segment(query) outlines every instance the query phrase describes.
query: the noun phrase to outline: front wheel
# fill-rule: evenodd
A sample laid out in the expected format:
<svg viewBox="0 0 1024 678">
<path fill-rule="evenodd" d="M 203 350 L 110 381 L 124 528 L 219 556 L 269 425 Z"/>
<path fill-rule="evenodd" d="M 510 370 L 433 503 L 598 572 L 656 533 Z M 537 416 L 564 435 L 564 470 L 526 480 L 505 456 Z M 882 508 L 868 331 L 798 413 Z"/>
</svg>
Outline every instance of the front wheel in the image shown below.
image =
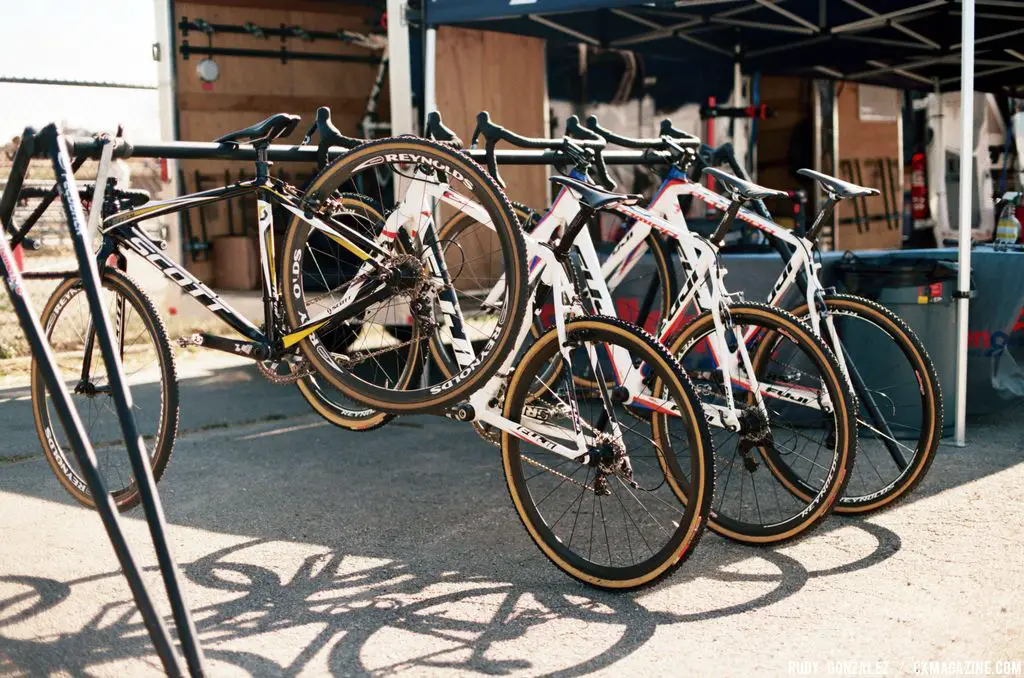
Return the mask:
<svg viewBox="0 0 1024 678">
<path fill-rule="evenodd" d="M 73 277 L 61 282 L 46 303 L 40 318 L 46 338 L 54 353 L 62 377 L 96 455 L 101 475 L 119 510 L 127 510 L 138 504 L 141 499 L 124 442 L 116 409 L 81 278 Z M 130 389 L 135 420 L 149 456 L 154 479 L 160 481 L 171 456 L 179 419 L 179 395 L 173 353 L 161 319 L 149 297 L 125 273 L 109 268 L 104 271 L 102 297 L 122 363 L 126 384 Z M 79 502 L 90 507 L 96 506 L 80 467 L 50 400 L 39 365 L 33 359 L 31 384 L 32 406 L 36 429 L 47 460 L 62 486 Z"/>
<path fill-rule="evenodd" d="M 580 581 L 599 588 L 625 590 L 652 585 L 677 569 L 694 549 L 706 523 L 713 491 L 713 464 L 709 432 L 692 387 L 666 349 L 644 332 L 616 319 L 591 317 L 566 323 L 570 356 L 593 361 L 599 378 L 594 389 L 575 386 L 570 370 L 562 370 L 555 383 L 548 383 L 552 363 L 565 360 L 554 328 L 541 336 L 526 352 L 509 382 L 503 416 L 517 426 L 516 433 L 501 432 L 502 459 L 509 492 L 518 513 L 532 540 L 559 569 Z M 642 393 L 666 405 L 675 415 L 652 418 L 615 388 L 601 388 L 605 383 L 632 384 L 634 376 L 643 384 Z M 588 444 L 587 458 L 564 456 L 553 450 L 552 441 L 575 449 L 574 436 L 580 429 Z"/>
</svg>

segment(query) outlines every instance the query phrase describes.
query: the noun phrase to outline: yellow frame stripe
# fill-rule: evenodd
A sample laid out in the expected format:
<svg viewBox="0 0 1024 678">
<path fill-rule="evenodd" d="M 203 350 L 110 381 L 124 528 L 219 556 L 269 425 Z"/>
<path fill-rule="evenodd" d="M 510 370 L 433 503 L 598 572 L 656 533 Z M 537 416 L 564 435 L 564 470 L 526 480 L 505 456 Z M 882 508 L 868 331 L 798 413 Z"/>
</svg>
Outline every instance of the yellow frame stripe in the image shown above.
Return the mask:
<svg viewBox="0 0 1024 678">
<path fill-rule="evenodd" d="M 284 336 L 282 339 L 283 345 L 286 348 L 290 347 L 297 343 L 310 334 L 326 324 L 330 320 L 328 319 L 309 327 Z"/>
</svg>

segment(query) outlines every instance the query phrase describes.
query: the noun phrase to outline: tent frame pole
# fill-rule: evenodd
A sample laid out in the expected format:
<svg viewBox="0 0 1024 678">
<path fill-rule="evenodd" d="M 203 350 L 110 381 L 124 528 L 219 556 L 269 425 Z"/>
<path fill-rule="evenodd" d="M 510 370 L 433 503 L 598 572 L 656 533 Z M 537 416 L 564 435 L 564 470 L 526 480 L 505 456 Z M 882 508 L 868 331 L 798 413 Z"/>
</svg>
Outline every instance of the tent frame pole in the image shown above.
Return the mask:
<svg viewBox="0 0 1024 678">
<path fill-rule="evenodd" d="M 972 188 L 974 109 L 975 5 L 975 0 L 962 0 L 961 81 L 961 128 L 960 151 L 958 240 L 959 248 L 958 260 L 959 264 L 957 292 L 957 372 L 955 410 L 955 443 L 959 448 L 966 445 L 966 405 L 968 328 L 971 272 Z"/>
<path fill-rule="evenodd" d="M 424 51 L 424 97 L 423 118 L 424 122 L 429 113 L 437 110 L 436 69 L 436 50 L 437 28 L 430 27 L 425 30 Z"/>
<path fill-rule="evenodd" d="M 388 42 L 388 80 L 392 135 L 409 134 L 415 131 L 411 94 L 412 90 L 408 22 L 406 18 L 406 0 L 387 0 L 386 6 L 388 18 L 387 34 Z"/>
</svg>

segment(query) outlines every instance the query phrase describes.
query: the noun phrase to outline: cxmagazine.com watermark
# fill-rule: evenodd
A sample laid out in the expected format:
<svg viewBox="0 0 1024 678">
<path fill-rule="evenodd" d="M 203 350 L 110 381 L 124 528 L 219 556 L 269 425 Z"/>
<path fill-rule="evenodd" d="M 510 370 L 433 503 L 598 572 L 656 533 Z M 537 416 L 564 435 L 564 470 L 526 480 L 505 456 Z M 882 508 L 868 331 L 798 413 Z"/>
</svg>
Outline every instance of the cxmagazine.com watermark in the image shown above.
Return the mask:
<svg viewBox="0 0 1024 678">
<path fill-rule="evenodd" d="M 818 660 L 788 661 L 787 674 L 797 676 L 884 676 L 895 675 L 944 676 L 1019 676 L 1024 674 L 1024 660 L 1018 659 L 984 660 L 980 659 L 969 659 L 965 660 L 904 660 L 898 661 Z"/>
</svg>

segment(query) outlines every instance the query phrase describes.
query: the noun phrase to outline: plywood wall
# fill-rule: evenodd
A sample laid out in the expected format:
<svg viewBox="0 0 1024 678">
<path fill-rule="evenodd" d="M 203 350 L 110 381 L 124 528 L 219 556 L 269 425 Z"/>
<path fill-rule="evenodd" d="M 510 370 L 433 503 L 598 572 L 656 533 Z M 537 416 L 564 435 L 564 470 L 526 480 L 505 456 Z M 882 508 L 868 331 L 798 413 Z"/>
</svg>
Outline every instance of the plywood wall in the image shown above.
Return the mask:
<svg viewBox="0 0 1024 678">
<path fill-rule="evenodd" d="M 861 179 L 858 183 L 881 190 L 883 186 L 882 179 L 875 162 L 878 158 L 896 160 L 900 157 L 898 123 L 861 120 L 859 116 L 858 84 L 847 82 L 836 86 L 840 89 L 837 102 L 838 116 L 839 161 L 859 159 L 861 168 Z M 865 230 L 859 231 L 855 223 L 839 223 L 836 235 L 836 249 L 898 249 L 903 241 L 901 228 L 887 228 L 884 218 L 871 219 Z M 866 198 L 867 211 L 869 215 L 885 215 L 885 203 L 881 196 Z M 843 201 L 836 209 L 840 219 L 855 217 L 850 201 Z M 850 180 L 849 176 L 840 172 L 841 178 Z M 897 190 L 897 197 L 900 202 L 902 197 Z M 893 172 L 898 182 L 898 172 Z"/>
<path fill-rule="evenodd" d="M 178 50 L 176 68 L 180 139 L 208 142 L 225 133 L 248 126 L 275 113 L 284 112 L 301 115 L 304 120 L 288 140 L 298 142 L 312 121 L 317 106 L 330 106 L 335 124 L 345 133 L 358 135 L 358 124 L 376 74 L 375 64 L 308 61 L 282 62 L 276 58 L 214 57 L 221 74 L 216 82 L 204 85 L 195 72 L 201 56 L 193 55 L 186 61 Z M 336 3 L 284 2 L 269 3 L 213 0 L 209 3 L 175 2 L 175 26 L 182 17 L 203 19 L 208 22 L 240 25 L 248 21 L 260 26 L 297 25 L 307 29 L 369 31 L 374 14 L 368 7 Z M 218 161 L 189 161 L 180 163 L 187 191 L 195 190 L 195 172 L 222 180 L 226 169 L 235 177 L 240 169 L 252 175 L 253 164 Z M 296 38 L 287 40 L 287 50 L 360 55 L 371 55 L 367 50 L 337 41 L 316 40 L 309 43 Z M 278 50 L 282 44 L 279 38 L 258 39 L 248 35 L 218 35 L 213 38 L 213 47 Z M 228 232 L 228 205 L 221 203 L 205 208 L 208 235 L 211 239 Z M 314 167 L 282 162 L 274 169 L 278 173 L 309 175 Z M 192 46 L 207 46 L 207 37 L 191 30 L 187 39 Z M 377 110 L 386 120 L 389 110 L 386 84 Z M 237 231 L 241 227 L 242 204 L 232 208 Z M 191 220 L 197 226 L 199 216 L 192 209 Z M 251 217 L 252 205 L 245 205 L 247 215 Z M 183 39 L 175 27 L 178 44 Z"/>
<path fill-rule="evenodd" d="M 775 112 L 774 116 L 759 122 L 757 152 L 758 169 L 757 182 L 762 185 L 780 190 L 793 190 L 799 187 L 808 191 L 808 195 L 814 196 L 813 185 L 794 173 L 800 167 L 794 167 L 791 162 L 813 168 L 813 127 L 812 82 L 804 78 L 786 77 L 764 77 L 761 84 L 762 102 Z M 768 205 L 781 223 L 790 223 L 792 204 L 789 200 L 777 200 Z"/>
<path fill-rule="evenodd" d="M 483 110 L 489 111 L 494 121 L 516 132 L 527 136 L 546 137 L 545 122 L 546 94 L 544 40 L 509 34 L 441 26 L 437 36 L 437 104 L 445 123 L 468 143 L 474 127 L 477 113 Z M 507 183 L 508 197 L 538 208 L 546 207 L 548 197 L 547 170 L 542 167 L 501 167 L 500 173 Z"/>
</svg>

